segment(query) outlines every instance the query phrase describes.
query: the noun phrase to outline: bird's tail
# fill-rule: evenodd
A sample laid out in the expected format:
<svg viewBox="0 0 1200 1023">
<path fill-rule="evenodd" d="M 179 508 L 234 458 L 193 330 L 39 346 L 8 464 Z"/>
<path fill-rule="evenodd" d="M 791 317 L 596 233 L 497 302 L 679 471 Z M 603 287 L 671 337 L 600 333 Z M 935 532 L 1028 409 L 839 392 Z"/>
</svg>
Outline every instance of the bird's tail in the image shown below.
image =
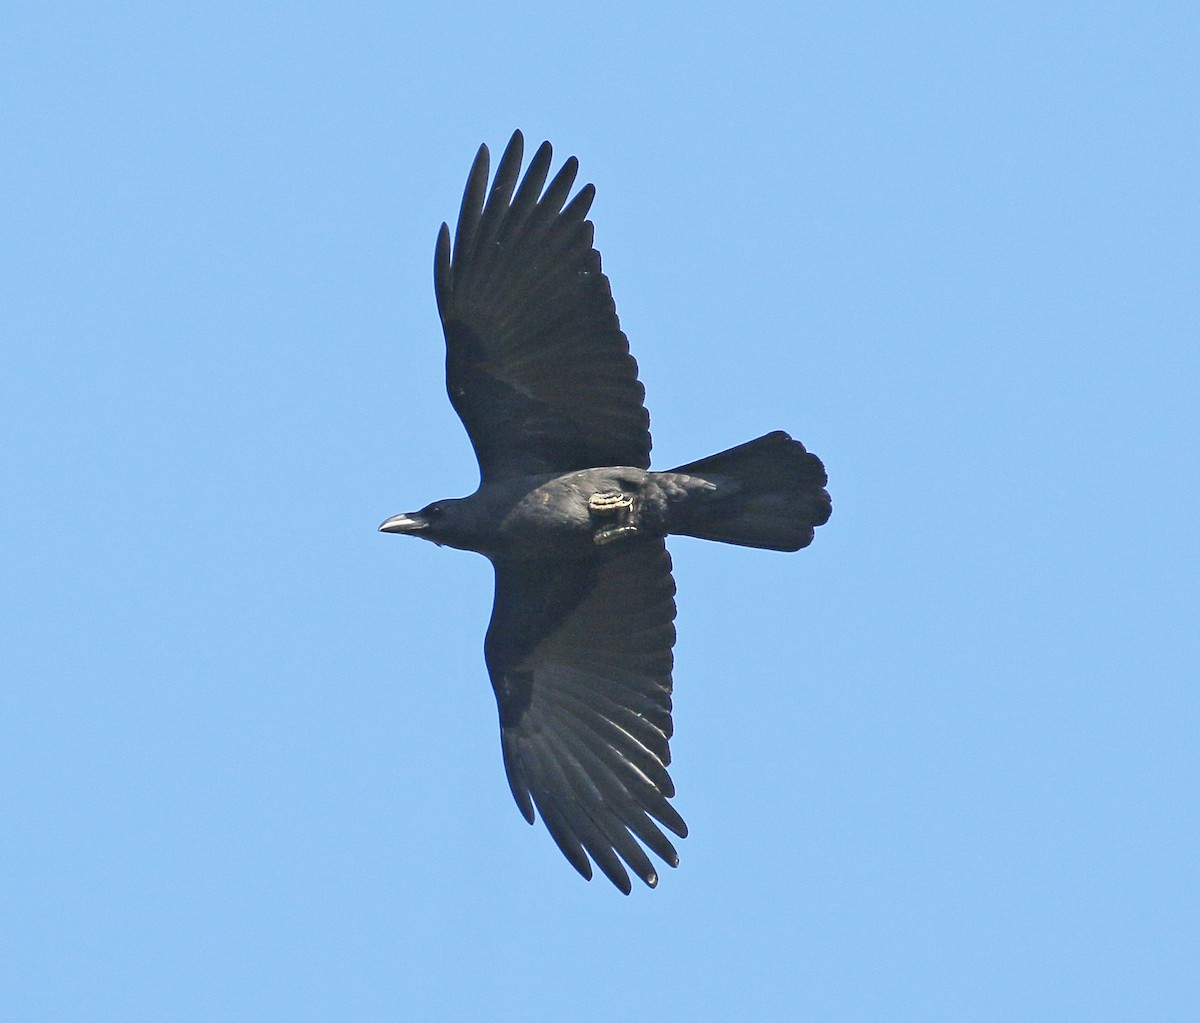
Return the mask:
<svg viewBox="0 0 1200 1023">
<path fill-rule="evenodd" d="M 824 487 L 828 479 L 822 461 L 783 431 L 777 431 L 671 471 L 710 483 L 706 488 L 687 487 L 688 498 L 670 507 L 669 532 L 745 546 L 784 551 L 795 551 L 811 543 L 815 528 L 829 520 L 832 502 Z"/>
</svg>

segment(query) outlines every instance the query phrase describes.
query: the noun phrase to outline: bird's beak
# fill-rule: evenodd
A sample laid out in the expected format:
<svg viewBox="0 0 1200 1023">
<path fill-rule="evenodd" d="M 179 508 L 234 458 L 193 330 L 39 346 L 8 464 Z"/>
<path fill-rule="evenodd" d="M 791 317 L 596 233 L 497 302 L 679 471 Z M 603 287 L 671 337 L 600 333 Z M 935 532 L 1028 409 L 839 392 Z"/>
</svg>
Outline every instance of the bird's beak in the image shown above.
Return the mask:
<svg viewBox="0 0 1200 1023">
<path fill-rule="evenodd" d="M 428 528 L 430 522 L 420 514 L 413 513 L 411 514 L 398 514 L 386 520 L 380 525 L 379 530 L 385 532 L 401 534 L 416 534 Z"/>
</svg>

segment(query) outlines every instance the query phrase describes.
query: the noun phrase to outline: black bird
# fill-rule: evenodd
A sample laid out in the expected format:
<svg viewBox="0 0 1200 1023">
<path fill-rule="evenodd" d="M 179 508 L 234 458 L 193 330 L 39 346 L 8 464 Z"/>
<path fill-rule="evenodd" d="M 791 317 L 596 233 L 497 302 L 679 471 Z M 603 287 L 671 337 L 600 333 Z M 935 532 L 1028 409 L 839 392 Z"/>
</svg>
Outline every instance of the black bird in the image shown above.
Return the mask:
<svg viewBox="0 0 1200 1023">
<path fill-rule="evenodd" d="M 643 846 L 674 867 L 679 857 L 660 825 L 682 838 L 687 826 L 671 804 L 670 753 L 675 590 L 665 536 L 677 534 L 791 552 L 807 545 L 832 512 L 823 464 L 780 430 L 669 472 L 649 472 L 651 441 L 644 396 L 587 218 L 595 188 L 587 183 L 568 201 L 579 163 L 570 157 L 547 185 L 553 149 L 543 142 L 518 185 L 524 142 L 519 131 L 511 137 L 488 191 L 489 151 L 481 145 L 470 172 L 453 241 L 445 223 L 437 237 L 434 267 L 436 298 L 447 345 L 447 391 L 476 452 L 482 478 L 476 493 L 387 519 L 380 527 L 488 556 L 495 570 L 495 599 L 483 651 L 499 709 L 503 759 L 513 796 L 527 821 L 533 823 L 535 806 L 562 853 L 585 878 L 593 876 L 589 856 L 623 893 L 631 890 L 624 863 L 651 888 L 659 878 Z"/>
</svg>

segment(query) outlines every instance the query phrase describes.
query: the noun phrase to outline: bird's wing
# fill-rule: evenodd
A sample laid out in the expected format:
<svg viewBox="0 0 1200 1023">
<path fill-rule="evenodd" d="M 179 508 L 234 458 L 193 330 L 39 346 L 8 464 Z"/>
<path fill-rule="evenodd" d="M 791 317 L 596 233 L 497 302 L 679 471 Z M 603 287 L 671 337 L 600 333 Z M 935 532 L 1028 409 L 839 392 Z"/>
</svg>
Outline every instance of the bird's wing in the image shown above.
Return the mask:
<svg viewBox="0 0 1200 1023">
<path fill-rule="evenodd" d="M 585 218 L 595 193 L 588 183 L 567 203 L 579 164 L 572 156 L 546 187 L 552 152 L 549 142 L 539 147 L 518 187 L 524 140 L 517 131 L 507 146 L 488 192 L 489 152 L 481 145 L 468 179 L 452 247 L 448 225 L 442 224 L 435 252 L 435 293 L 447 343 L 447 391 L 472 441 L 484 480 L 614 465 L 648 468 L 651 443 L 643 388 L 616 313 L 608 279 L 601 271 L 600 254 L 592 247 L 593 225 Z"/>
<path fill-rule="evenodd" d="M 557 845 L 583 877 L 592 877 L 589 855 L 617 887 L 628 894 L 631 885 L 622 860 L 649 886 L 657 884 L 657 873 L 636 838 L 673 867 L 679 862 L 676 851 L 658 824 L 685 838 L 687 826 L 668 801 L 675 791 L 668 774 L 675 605 L 670 557 L 661 539 L 617 545 L 592 559 L 552 563 L 496 563 L 496 602 L 484 647 L 499 708 L 504 762 L 513 796 L 526 819 L 532 824 L 535 805 Z"/>
</svg>

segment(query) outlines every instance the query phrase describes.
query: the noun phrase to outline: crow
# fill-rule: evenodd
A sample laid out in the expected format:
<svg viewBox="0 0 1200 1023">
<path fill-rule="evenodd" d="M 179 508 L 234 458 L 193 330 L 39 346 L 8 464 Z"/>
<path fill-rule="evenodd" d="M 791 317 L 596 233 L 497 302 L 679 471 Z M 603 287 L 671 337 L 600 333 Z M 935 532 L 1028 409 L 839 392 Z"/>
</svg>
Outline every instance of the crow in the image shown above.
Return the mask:
<svg viewBox="0 0 1200 1023">
<path fill-rule="evenodd" d="M 770 550 L 795 551 L 807 545 L 832 512 L 824 464 L 781 430 L 669 471 L 649 471 L 651 442 L 644 393 L 586 217 L 596 192 L 590 183 L 569 198 L 579 167 L 572 156 L 548 183 L 553 148 L 544 141 L 521 178 L 523 136 L 516 131 L 500 159 L 489 190 L 489 148 L 480 146 L 468 178 L 452 244 L 448 224 L 441 225 L 434 257 L 435 294 L 446 343 L 446 381 L 450 402 L 465 426 L 479 463 L 480 485 L 470 497 L 439 501 L 382 522 L 380 529 L 486 555 L 495 570 L 495 597 L 483 652 L 499 710 L 503 762 L 514 800 L 530 825 L 537 811 L 562 853 L 590 881 L 593 861 L 623 894 L 631 890 L 628 868 L 651 888 L 659 879 L 646 849 L 674 868 L 679 856 L 662 829 L 686 838 L 688 828 L 669 800 L 676 793 L 670 775 L 675 588 L 665 538 L 674 533 Z"/>
</svg>

